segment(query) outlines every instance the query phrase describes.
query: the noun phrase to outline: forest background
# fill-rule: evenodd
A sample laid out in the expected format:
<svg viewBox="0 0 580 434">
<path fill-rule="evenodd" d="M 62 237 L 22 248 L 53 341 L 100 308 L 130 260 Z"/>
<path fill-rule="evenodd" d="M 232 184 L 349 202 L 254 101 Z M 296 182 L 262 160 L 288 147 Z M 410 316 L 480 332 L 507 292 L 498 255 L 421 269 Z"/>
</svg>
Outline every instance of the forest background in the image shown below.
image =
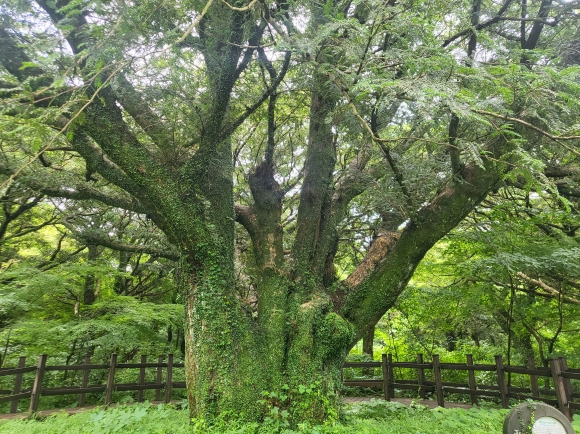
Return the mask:
<svg viewBox="0 0 580 434">
<path fill-rule="evenodd" d="M 247 388 L 260 365 L 268 374 L 256 392 L 323 380 L 328 396 L 333 396 L 337 371 L 347 352 L 392 352 L 399 361 L 413 359 L 417 352 L 459 362 L 469 352 L 481 363 L 503 353 L 511 364 L 524 364 L 531 355 L 542 365 L 552 356 L 565 355 L 570 366 L 580 366 L 580 315 L 579 116 L 580 110 L 578 3 L 566 1 L 376 2 L 261 2 L 241 3 L 151 2 L 11 1 L 2 7 L 0 39 L 2 219 L 0 225 L 0 367 L 15 365 L 18 356 L 46 353 L 64 363 L 80 363 L 86 354 L 103 361 L 114 351 L 123 361 L 172 351 L 186 359 L 192 415 L 210 415 L 255 404 L 257 396 Z M 326 399 L 296 417 L 325 417 Z M 215 368 L 220 360 L 229 360 L 222 372 Z"/>
</svg>

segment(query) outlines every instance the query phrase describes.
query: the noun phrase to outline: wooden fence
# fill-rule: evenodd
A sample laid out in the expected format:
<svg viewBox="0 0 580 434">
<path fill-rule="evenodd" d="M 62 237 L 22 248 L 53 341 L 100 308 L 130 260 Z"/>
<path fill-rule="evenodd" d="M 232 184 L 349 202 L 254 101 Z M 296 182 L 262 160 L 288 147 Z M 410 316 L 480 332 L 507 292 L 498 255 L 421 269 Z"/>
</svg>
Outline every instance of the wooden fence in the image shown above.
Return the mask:
<svg viewBox="0 0 580 434">
<path fill-rule="evenodd" d="M 0 369 L 0 377 L 14 376 L 13 390 L 0 390 L 0 403 L 10 402 L 10 413 L 17 413 L 19 401 L 25 399 L 30 399 L 28 410 L 35 413 L 38 409 L 40 396 L 71 395 L 78 395 L 77 406 L 84 407 L 87 393 L 104 393 L 103 403 L 108 406 L 112 401 L 112 395 L 114 391 L 137 391 L 137 402 L 144 402 L 144 390 L 155 390 L 155 400 L 159 401 L 170 402 L 173 389 L 185 389 L 185 382 L 173 382 L 174 368 L 184 368 L 184 363 L 174 363 L 172 354 L 168 355 L 166 363 L 163 356 L 159 356 L 157 362 L 147 363 L 147 356 L 143 355 L 140 363 L 117 363 L 117 354 L 111 354 L 109 364 L 91 364 L 89 357 L 85 357 L 84 363 L 79 365 L 47 365 L 47 355 L 40 355 L 37 366 L 26 367 L 26 357 L 20 357 L 17 368 Z M 42 384 L 46 373 L 51 371 L 82 371 L 81 385 L 76 386 L 46 387 Z M 115 383 L 115 377 L 119 370 L 128 368 L 139 369 L 136 383 Z M 95 370 L 106 370 L 106 384 L 89 384 L 90 373 Z M 23 389 L 23 375 L 30 372 L 35 372 L 34 380 L 31 388 Z M 156 378 L 154 382 L 146 382 L 146 368 L 156 368 Z M 165 391 L 162 399 L 161 390 Z M 162 377 L 165 369 L 165 378 Z"/>
<path fill-rule="evenodd" d="M 569 369 L 564 358 L 550 359 L 550 367 L 536 367 L 532 359 L 527 366 L 504 366 L 502 356 L 495 356 L 495 364 L 474 364 L 472 356 L 468 354 L 466 363 L 441 363 L 438 356 L 434 354 L 432 362 L 425 362 L 422 355 L 418 355 L 416 362 L 393 362 L 391 354 L 383 354 L 382 362 L 346 362 L 342 368 L 381 368 L 381 379 L 352 379 L 342 380 L 345 386 L 379 387 L 384 389 L 384 396 L 387 401 L 395 396 L 395 390 L 407 390 L 416 391 L 418 397 L 425 399 L 428 394 L 434 394 L 439 406 L 444 406 L 445 394 L 450 400 L 450 394 L 468 395 L 473 404 L 478 404 L 478 397 L 486 397 L 500 400 L 503 407 L 508 407 L 510 399 L 522 400 L 531 399 L 557 406 L 570 419 L 576 409 L 580 409 L 580 394 L 572 389 L 572 380 L 580 380 L 580 369 Z M 142 355 L 140 363 L 117 363 L 117 354 L 111 354 L 109 364 L 91 364 L 89 356 L 79 365 L 47 365 L 47 355 L 41 355 L 36 366 L 26 366 L 26 358 L 21 356 L 17 367 L 0 369 L 0 377 L 14 376 L 12 390 L 0 390 L 0 404 L 10 402 L 9 413 L 16 413 L 20 400 L 29 399 L 28 411 L 34 412 L 38 411 L 40 396 L 78 395 L 77 406 L 84 407 L 87 393 L 104 393 L 103 404 L 111 404 L 114 391 L 136 391 L 138 403 L 144 401 L 146 390 L 155 390 L 155 400 L 170 402 L 173 389 L 185 389 L 185 382 L 173 382 L 175 370 L 185 367 L 183 363 L 175 363 L 170 353 L 164 362 L 164 356 L 159 356 L 157 362 L 147 362 L 147 356 Z M 81 371 L 80 385 L 56 387 L 46 387 L 45 373 L 51 371 Z M 137 378 L 135 383 L 116 383 L 115 378 L 120 369 L 135 369 Z M 466 383 L 443 381 L 443 371 L 466 371 Z M 514 387 L 507 379 L 512 373 L 529 377 L 529 387 Z M 492 384 L 476 383 L 476 372 L 492 372 L 496 381 Z M 102 378 L 106 378 L 106 383 L 90 384 L 90 373 L 101 369 Z M 402 369 L 415 373 L 412 379 L 396 378 L 395 372 Z M 34 380 L 29 388 L 23 388 L 23 375 L 34 372 Z M 154 369 L 155 381 L 146 381 L 146 369 Z M 538 379 L 547 379 L 543 388 L 539 387 Z M 547 387 L 550 380 L 553 386 Z"/>
<path fill-rule="evenodd" d="M 467 355 L 466 363 L 440 363 L 439 356 L 434 355 L 431 363 L 424 362 L 422 354 L 417 355 L 417 362 L 393 362 L 391 354 L 383 354 L 381 362 L 346 362 L 342 368 L 381 368 L 382 379 L 365 379 L 343 380 L 345 386 L 379 387 L 384 389 L 384 397 L 387 401 L 394 397 L 395 389 L 417 391 L 419 397 L 425 399 L 428 393 L 434 394 L 439 406 L 444 406 L 445 394 L 455 394 L 468 395 L 472 404 L 478 404 L 478 397 L 499 398 L 503 407 L 508 409 L 510 398 L 518 400 L 530 399 L 545 402 L 556 407 L 571 420 L 574 410 L 580 409 L 580 393 L 573 391 L 571 380 L 580 380 L 580 369 L 569 369 L 565 358 L 550 359 L 550 367 L 536 367 L 532 358 L 526 366 L 504 366 L 502 355 L 495 356 L 495 364 L 474 364 L 472 355 Z M 444 382 L 442 374 L 443 370 L 465 371 L 467 375 L 467 382 Z M 507 380 L 511 374 L 520 374 L 529 377 L 529 387 L 512 387 Z M 478 371 L 495 373 L 496 383 L 491 385 L 477 384 L 475 375 Z M 395 368 L 406 368 L 415 374 L 413 379 L 396 379 Z M 539 387 L 538 378 L 550 379 L 554 387 Z M 429 379 L 426 371 L 430 372 Z"/>
</svg>

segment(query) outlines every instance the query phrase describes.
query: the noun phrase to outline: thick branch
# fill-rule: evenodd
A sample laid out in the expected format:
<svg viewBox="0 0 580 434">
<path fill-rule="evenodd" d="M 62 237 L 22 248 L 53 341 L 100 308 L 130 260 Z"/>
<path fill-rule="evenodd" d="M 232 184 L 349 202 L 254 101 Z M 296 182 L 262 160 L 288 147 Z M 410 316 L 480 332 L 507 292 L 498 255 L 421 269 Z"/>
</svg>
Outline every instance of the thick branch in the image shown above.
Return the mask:
<svg viewBox="0 0 580 434">
<path fill-rule="evenodd" d="M 42 76 L 44 72 L 40 67 L 33 66 L 22 68 L 23 64 L 32 62 L 29 58 L 14 40 L 14 36 L 9 33 L 2 27 L 0 27 L 0 60 L 7 71 L 13 75 L 21 82 L 29 78 L 34 77 Z"/>
<path fill-rule="evenodd" d="M 368 273 L 365 277 L 360 269 L 350 281 L 354 286 L 348 287 L 349 279 L 345 282 L 347 298 L 341 311 L 344 316 L 354 324 L 358 338 L 362 337 L 367 329 L 374 326 L 386 311 L 393 306 L 397 298 L 406 286 L 416 267 L 430 248 L 469 214 L 477 204 L 481 202 L 492 188 L 500 181 L 502 172 L 493 163 L 493 155 L 506 152 L 509 144 L 498 140 L 489 150 L 492 158 L 484 160 L 484 168 L 472 163 L 465 167 L 463 180 L 452 180 L 441 190 L 429 204 L 420 209 L 408 223 L 395 243 L 382 250 L 383 257 L 374 257 L 371 266 L 367 267 Z"/>
<path fill-rule="evenodd" d="M 172 144 L 169 139 L 172 135 L 160 118 L 151 109 L 141 96 L 123 74 L 119 74 L 114 82 L 117 86 L 115 88 L 115 92 L 121 105 L 133 118 L 136 122 L 149 136 L 165 154 L 172 149 Z"/>
<path fill-rule="evenodd" d="M 256 216 L 251 207 L 246 206 L 238 204 L 235 204 L 235 217 L 236 221 L 242 225 L 247 231 L 252 238 L 255 235 L 258 229 L 257 221 L 256 220 Z"/>
<path fill-rule="evenodd" d="M 75 186 L 57 187 L 47 186 L 41 187 L 37 190 L 51 197 L 57 197 L 74 200 L 93 200 L 117 208 L 135 212 L 141 214 L 147 214 L 152 211 L 144 207 L 133 197 L 126 195 L 108 195 L 88 183 L 79 183 Z"/>
<path fill-rule="evenodd" d="M 159 248 L 148 245 L 137 245 L 124 243 L 118 240 L 111 239 L 103 232 L 87 229 L 80 230 L 65 219 L 61 223 L 72 232 L 75 237 L 80 239 L 87 244 L 98 245 L 119 251 L 123 251 L 133 253 L 143 253 L 159 257 L 163 257 L 168 259 L 177 261 L 180 257 L 179 253 L 174 249 L 167 249 Z"/>
<path fill-rule="evenodd" d="M 136 199 L 123 192 L 117 192 L 113 194 L 107 194 L 103 190 L 96 187 L 90 182 L 77 181 L 74 185 L 67 181 L 64 185 L 57 185 L 60 181 L 53 179 L 48 179 L 47 182 L 43 182 L 43 178 L 30 174 L 22 174 L 18 177 L 18 181 L 32 190 L 47 196 L 75 200 L 94 200 L 116 208 L 124 209 L 143 214 L 151 213 L 151 209 L 146 208 Z M 7 176 L 14 175 L 15 170 L 1 163 L 0 164 L 0 173 Z"/>
<path fill-rule="evenodd" d="M 254 27 L 253 35 L 248 41 L 248 46 L 245 51 L 244 55 L 237 68 L 234 74 L 234 79 L 238 79 L 241 74 L 247 67 L 252 58 L 254 52 L 256 48 L 259 48 L 259 44 L 261 40 L 264 31 L 266 27 L 266 23 L 262 21 L 259 26 Z"/>
<path fill-rule="evenodd" d="M 293 250 L 293 255 L 297 268 L 302 274 L 307 270 L 315 270 L 314 275 L 321 275 L 328 253 L 328 246 L 319 246 L 319 241 L 325 243 L 329 240 L 330 230 L 335 229 L 335 225 L 331 218 L 333 173 L 336 162 L 336 151 L 332 126 L 327 120 L 331 115 L 338 99 L 336 90 L 328 82 L 325 75 L 318 72 L 313 84 L 314 90 L 311 97 L 309 134 L 306 158 L 304 165 L 304 178 L 300 194 L 300 202 L 298 208 L 296 234 Z"/>
<path fill-rule="evenodd" d="M 534 23 L 526 40 L 522 45 L 522 49 L 534 49 L 537 45 L 541 33 L 545 24 L 545 20 L 548 16 L 552 2 L 552 0 L 543 0 L 540 6 L 538 13 L 537 18 Z"/>
<path fill-rule="evenodd" d="M 452 172 L 453 176 L 460 176 L 461 172 L 460 150 L 457 145 L 457 141 L 459 124 L 460 119 L 454 111 L 451 115 L 451 119 L 449 125 L 448 133 L 449 139 L 449 152 Z"/>
<path fill-rule="evenodd" d="M 575 140 L 580 139 L 580 135 L 560 136 L 551 134 L 532 124 L 521 119 L 516 118 L 492 112 L 481 110 L 472 110 L 476 113 L 497 118 L 511 122 L 517 123 L 538 133 L 560 144 L 570 151 L 576 154 L 576 155 L 580 155 L 580 152 L 568 146 L 564 145 L 561 141 Z"/>
<path fill-rule="evenodd" d="M 534 279 L 528 276 L 522 272 L 517 272 L 517 276 L 529 283 L 537 286 L 541 288 L 546 292 L 549 297 L 555 298 L 562 297 L 562 300 L 575 304 L 580 304 L 580 300 L 564 295 L 558 290 L 550 286 L 544 282 L 540 279 Z"/>
<path fill-rule="evenodd" d="M 108 158 L 103 152 L 82 129 L 73 132 L 71 141 L 74 149 L 85 159 L 88 172 L 97 172 L 109 181 L 129 192 L 134 193 L 139 191 L 139 187 L 132 181 L 122 169 Z"/>
<path fill-rule="evenodd" d="M 549 166 L 544 169 L 544 175 L 550 178 L 560 178 L 572 176 L 576 176 L 580 175 L 580 168 L 576 167 L 565 167 L 553 166 Z"/>
<path fill-rule="evenodd" d="M 380 233 L 370 246 L 363 260 L 359 265 L 349 276 L 343 283 L 349 287 L 356 287 L 362 283 L 380 264 L 396 244 L 401 235 L 400 232 L 385 231 L 385 232 Z"/>
</svg>

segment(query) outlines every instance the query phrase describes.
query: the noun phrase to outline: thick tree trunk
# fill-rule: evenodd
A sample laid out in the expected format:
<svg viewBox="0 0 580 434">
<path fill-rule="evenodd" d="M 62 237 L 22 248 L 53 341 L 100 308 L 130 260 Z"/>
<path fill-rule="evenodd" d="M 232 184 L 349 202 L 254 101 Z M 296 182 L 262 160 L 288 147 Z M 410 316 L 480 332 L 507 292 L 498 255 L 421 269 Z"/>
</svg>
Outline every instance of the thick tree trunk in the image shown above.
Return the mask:
<svg viewBox="0 0 580 434">
<path fill-rule="evenodd" d="M 329 297 L 319 294 L 301 305 L 291 305 L 290 310 L 274 313 L 267 311 L 263 323 L 274 326 L 274 330 L 268 330 L 245 314 L 231 290 L 234 285 L 222 285 L 230 274 L 223 271 L 227 266 L 218 259 L 218 263 L 208 263 L 201 269 L 188 273 L 186 311 L 186 357 L 188 394 L 191 416 L 210 420 L 217 415 L 230 414 L 235 418 L 252 419 L 267 412 L 271 404 L 289 412 L 289 421 L 314 420 L 320 421 L 335 413 L 338 373 L 354 334 L 348 323 L 333 311 Z M 262 397 L 263 392 L 283 392 L 289 396 L 285 402 Z M 312 389 L 312 394 L 303 394 L 305 389 Z M 260 404 L 261 398 L 267 402 Z"/>
<path fill-rule="evenodd" d="M 185 306 L 185 353 L 187 389 L 191 416 L 210 420 L 220 414 L 230 414 L 235 417 L 250 418 L 257 413 L 257 401 L 262 390 L 263 374 L 262 352 L 258 349 L 250 318 L 245 315 L 237 295 L 234 276 L 234 215 L 232 169 L 232 159 L 229 142 L 219 142 L 215 133 L 204 138 L 214 146 L 202 144 L 203 153 L 199 151 L 199 159 L 190 168 L 184 183 L 194 193 L 195 207 L 202 207 L 196 214 L 184 217 L 197 235 L 195 241 L 188 237 L 190 230 L 175 231 L 174 236 L 182 247 L 183 286 Z M 213 131 L 219 131 L 218 123 Z"/>
<path fill-rule="evenodd" d="M 185 339 L 185 354 L 187 390 L 191 416 L 210 421 L 219 414 L 231 414 L 232 416 L 250 419 L 260 412 L 257 406 L 260 391 L 265 389 L 262 385 L 261 353 L 256 346 L 251 333 L 249 320 L 244 316 L 235 296 L 231 291 L 234 286 L 227 266 L 226 270 L 221 269 L 225 264 L 216 257 L 216 261 L 205 263 L 203 268 L 189 271 L 185 282 L 186 298 Z"/>
</svg>

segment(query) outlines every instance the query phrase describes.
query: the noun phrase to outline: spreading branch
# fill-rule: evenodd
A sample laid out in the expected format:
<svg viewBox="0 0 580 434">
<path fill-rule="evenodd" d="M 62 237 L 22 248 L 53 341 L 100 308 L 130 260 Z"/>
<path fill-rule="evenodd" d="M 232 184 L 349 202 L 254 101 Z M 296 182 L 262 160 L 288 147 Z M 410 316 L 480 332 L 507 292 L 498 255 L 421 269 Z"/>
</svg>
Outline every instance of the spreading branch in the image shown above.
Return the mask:
<svg viewBox="0 0 580 434">
<path fill-rule="evenodd" d="M 252 114 L 275 92 L 277 88 L 284 78 L 288 70 L 291 58 L 291 51 L 286 51 L 282 67 L 278 75 L 255 103 L 247 107 L 245 111 L 233 122 L 223 129 L 221 136 L 222 140 L 228 137 Z"/>
<path fill-rule="evenodd" d="M 473 110 L 473 112 L 483 115 L 493 117 L 507 121 L 519 124 L 536 132 L 558 143 L 574 154 L 580 156 L 580 152 L 573 148 L 562 143 L 562 141 L 575 140 L 580 139 L 580 135 L 568 135 L 570 136 L 555 135 L 551 134 L 544 130 L 532 124 L 521 119 L 483 110 Z"/>
<path fill-rule="evenodd" d="M 495 24 L 501 20 L 503 14 L 506 12 L 513 0 L 506 0 L 498 11 L 495 16 L 486 21 L 480 23 L 473 27 L 468 28 L 461 31 L 455 34 L 444 41 L 443 46 L 444 48 L 456 40 L 464 36 L 472 34 L 473 32 L 482 30 Z"/>
<path fill-rule="evenodd" d="M 103 232 L 85 228 L 80 229 L 70 222 L 66 217 L 61 222 L 75 237 L 87 244 L 98 245 L 118 251 L 122 251 L 132 253 L 143 253 L 158 257 L 161 257 L 176 261 L 180 258 L 179 252 L 173 248 L 166 248 L 156 247 L 149 245 L 142 245 L 130 244 L 117 240 L 112 239 Z"/>
<path fill-rule="evenodd" d="M 580 304 L 580 300 L 563 294 L 558 290 L 552 287 L 540 279 L 534 279 L 528 276 L 522 272 L 517 272 L 517 276 L 523 280 L 536 286 L 544 290 L 546 296 L 553 298 L 557 298 L 561 297 L 565 301 L 575 304 Z"/>
<path fill-rule="evenodd" d="M 172 144 L 169 140 L 172 135 L 162 120 L 153 111 L 123 74 L 119 74 L 113 82 L 118 101 L 137 123 L 151 138 L 163 152 L 168 153 L 172 148 Z"/>
</svg>

